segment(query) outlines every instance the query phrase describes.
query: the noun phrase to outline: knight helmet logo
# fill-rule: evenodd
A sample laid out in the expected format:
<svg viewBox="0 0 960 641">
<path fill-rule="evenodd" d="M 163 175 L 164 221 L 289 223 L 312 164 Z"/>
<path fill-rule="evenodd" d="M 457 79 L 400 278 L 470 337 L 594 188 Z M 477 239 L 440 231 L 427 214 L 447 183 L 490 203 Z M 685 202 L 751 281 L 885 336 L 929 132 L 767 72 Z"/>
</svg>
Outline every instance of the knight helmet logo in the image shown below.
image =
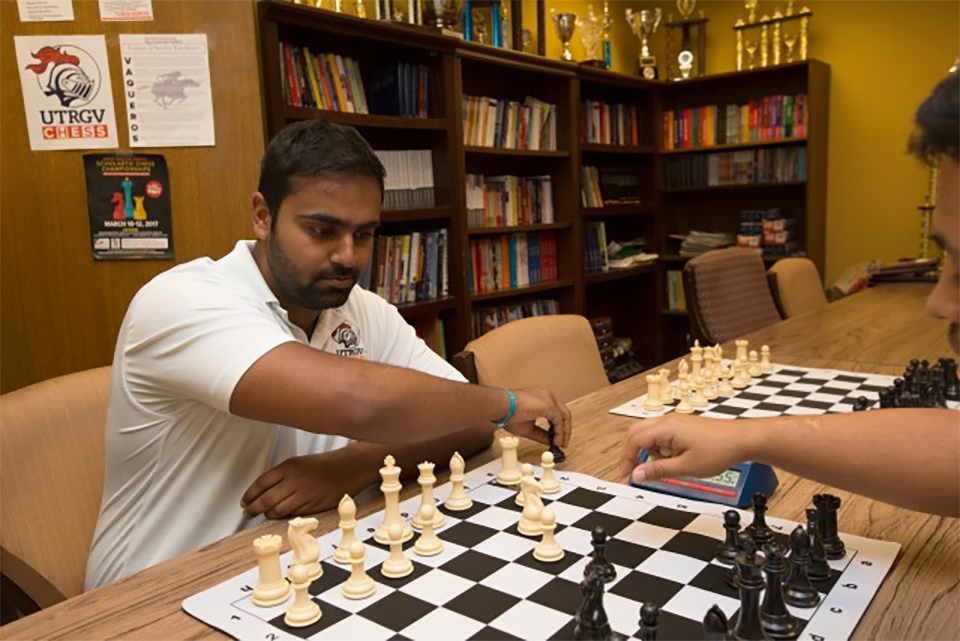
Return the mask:
<svg viewBox="0 0 960 641">
<path fill-rule="evenodd" d="M 71 45 L 44 46 L 30 56 L 39 61 L 25 67 L 37 74 L 37 81 L 45 96 L 57 96 L 62 107 L 81 107 L 91 102 L 97 95 L 101 82 L 100 70 L 93 57 L 81 48 Z"/>
<path fill-rule="evenodd" d="M 343 322 L 335 329 L 332 335 L 334 341 L 340 344 L 346 349 L 351 349 L 356 347 L 359 343 L 359 338 L 356 332 L 350 324 L 346 322 Z"/>
</svg>

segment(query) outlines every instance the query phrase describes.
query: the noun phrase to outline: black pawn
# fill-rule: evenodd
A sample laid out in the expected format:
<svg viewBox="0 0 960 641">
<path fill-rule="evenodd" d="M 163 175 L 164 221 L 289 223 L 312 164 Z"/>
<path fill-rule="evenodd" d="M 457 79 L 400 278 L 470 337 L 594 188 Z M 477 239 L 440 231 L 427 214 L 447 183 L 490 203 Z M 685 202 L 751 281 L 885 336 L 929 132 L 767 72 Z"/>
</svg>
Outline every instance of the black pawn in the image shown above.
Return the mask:
<svg viewBox="0 0 960 641">
<path fill-rule="evenodd" d="M 564 452 L 555 443 L 555 438 L 556 434 L 554 426 L 551 426 L 548 431 L 549 443 L 549 450 L 553 456 L 554 462 L 555 464 L 563 463 L 566 459 Z"/>
<path fill-rule="evenodd" d="M 658 625 L 659 609 L 654 603 L 644 603 L 640 609 L 640 637 L 642 641 L 656 641 L 658 633 Z"/>
<path fill-rule="evenodd" d="M 879 408 L 884 409 L 892 407 L 891 402 L 891 392 L 889 388 L 879 391 Z"/>
<path fill-rule="evenodd" d="M 708 611 L 703 620 L 704 638 L 708 641 L 725 641 L 730 638 L 729 627 L 728 621 L 726 615 L 718 605 L 714 604 Z"/>
<path fill-rule="evenodd" d="M 791 534 L 790 575 L 782 590 L 784 600 L 787 604 L 803 608 L 813 608 L 820 602 L 820 597 L 816 589 L 812 585 L 807 575 L 807 569 L 810 563 L 809 552 L 809 536 L 799 524 Z"/>
<path fill-rule="evenodd" d="M 753 497 L 753 507 L 754 515 L 753 522 L 744 530 L 751 535 L 756 543 L 758 549 L 762 549 L 773 539 L 773 533 L 771 529 L 765 522 L 765 513 L 767 510 L 767 496 L 760 492 L 756 492 Z"/>
<path fill-rule="evenodd" d="M 841 502 L 838 497 L 828 494 L 814 495 L 814 503 L 817 508 L 819 530 L 821 539 L 827 558 L 833 560 L 840 559 L 845 556 L 845 545 L 839 536 L 837 515 Z"/>
<path fill-rule="evenodd" d="M 756 544 L 753 538 L 745 530 L 737 535 L 737 548 L 738 550 L 737 559 L 739 559 L 741 554 L 747 554 L 751 557 L 755 556 L 756 548 Z M 726 574 L 725 581 L 728 586 L 734 589 L 739 589 L 741 573 L 739 563 L 736 561 Z"/>
<path fill-rule="evenodd" d="M 737 539 L 740 529 L 740 514 L 735 510 L 727 510 L 724 515 L 724 520 L 725 540 L 718 548 L 717 561 L 725 565 L 732 565 L 736 562 L 736 557 L 739 551 Z"/>
<path fill-rule="evenodd" d="M 602 578 L 593 572 L 587 571 L 584 579 L 579 585 L 584 598 L 576 615 L 576 625 L 574 631 L 575 638 L 579 641 L 605 641 L 612 636 L 612 630 L 603 605 L 604 584 Z"/>
<path fill-rule="evenodd" d="M 737 558 L 737 566 L 739 570 L 739 583 L 740 605 L 737 621 L 733 630 L 734 639 L 749 641 L 761 641 L 766 638 L 760 614 L 760 595 L 764 588 L 764 580 L 762 576 L 762 564 L 758 561 L 755 548 L 752 540 L 748 539 L 743 550 Z"/>
<path fill-rule="evenodd" d="M 866 411 L 869 407 L 871 403 L 866 397 L 862 396 L 854 398 L 853 411 Z"/>
<path fill-rule="evenodd" d="M 808 577 L 811 581 L 817 582 L 826 580 L 830 578 L 830 567 L 827 561 L 826 554 L 821 541 L 819 531 L 819 514 L 817 509 L 811 508 L 806 509 L 807 521 L 807 532 L 810 539 L 810 565 L 807 571 Z"/>
<path fill-rule="evenodd" d="M 789 640 L 796 639 L 799 635 L 799 626 L 797 620 L 789 611 L 783 598 L 782 586 L 787 567 L 782 549 L 777 545 L 768 548 L 765 552 L 764 572 L 767 579 L 767 587 L 761 607 L 761 618 L 764 630 L 769 638 L 780 640 Z"/>
<path fill-rule="evenodd" d="M 613 564 L 605 558 L 605 547 L 608 536 L 605 530 L 602 526 L 595 526 L 592 531 L 592 542 L 593 548 L 592 559 L 585 568 L 585 573 L 594 572 L 606 583 L 612 582 L 616 577 L 616 570 Z"/>
<path fill-rule="evenodd" d="M 947 401 L 960 401 L 960 379 L 958 379 L 957 362 L 953 359 L 948 359 L 945 363 L 945 383 L 944 394 Z"/>
</svg>

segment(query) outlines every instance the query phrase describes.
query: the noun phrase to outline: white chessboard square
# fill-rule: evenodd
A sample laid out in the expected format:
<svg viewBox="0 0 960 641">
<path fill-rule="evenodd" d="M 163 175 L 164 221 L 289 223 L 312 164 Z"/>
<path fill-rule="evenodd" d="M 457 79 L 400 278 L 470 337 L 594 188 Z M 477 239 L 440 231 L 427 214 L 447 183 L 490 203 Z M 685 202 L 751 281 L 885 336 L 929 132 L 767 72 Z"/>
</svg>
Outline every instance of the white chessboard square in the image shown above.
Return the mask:
<svg viewBox="0 0 960 641">
<path fill-rule="evenodd" d="M 552 576 L 544 572 L 518 564 L 511 564 L 506 565 L 484 579 L 480 583 L 497 591 L 519 597 L 525 598 L 539 589 L 553 578 Z"/>
<path fill-rule="evenodd" d="M 820 409 L 801 406 L 795 406 L 784 411 L 784 415 L 820 415 L 824 413 L 824 411 Z"/>
<path fill-rule="evenodd" d="M 468 519 L 469 522 L 488 527 L 495 530 L 503 530 L 507 529 L 512 525 L 519 522 L 521 513 L 495 506 L 491 506 L 474 515 Z"/>
<path fill-rule="evenodd" d="M 558 491 L 553 493 L 541 493 L 541 498 L 553 501 L 560 499 L 577 488 L 577 486 L 561 481 L 559 484 L 560 486 Z M 559 474 L 555 469 L 554 474 L 555 478 L 559 476 Z M 537 479 L 542 478 L 538 476 Z"/>
<path fill-rule="evenodd" d="M 630 524 L 614 536 L 614 538 L 641 545 L 650 548 L 659 549 L 673 538 L 678 532 L 678 530 L 655 525 L 639 521 Z"/>
<path fill-rule="evenodd" d="M 555 513 L 557 523 L 564 525 L 572 525 L 591 513 L 589 509 L 560 501 L 556 501 L 549 504 L 549 506 Z"/>
<path fill-rule="evenodd" d="M 639 626 L 639 604 L 635 601 L 609 592 L 610 584 L 604 584 L 607 591 L 603 596 L 603 606 L 613 630 L 629 637 Z"/>
<path fill-rule="evenodd" d="M 537 539 L 528 537 L 522 537 L 500 531 L 473 547 L 475 550 L 496 558 L 512 561 L 531 551 L 536 547 Z"/>
<path fill-rule="evenodd" d="M 642 572 L 685 584 L 691 581 L 707 566 L 707 562 L 701 561 L 695 558 L 663 550 L 657 550 L 641 564 L 637 569 Z M 700 615 L 702 617 L 704 610 Z"/>
<path fill-rule="evenodd" d="M 278 616 L 283 615 L 292 604 L 294 599 L 294 591 L 291 589 L 287 600 L 275 606 L 267 607 L 261 607 L 254 604 L 251 597 L 247 597 L 233 604 L 237 608 L 258 618 L 268 621 L 272 620 Z"/>
<path fill-rule="evenodd" d="M 376 582 L 376 577 L 372 576 L 376 583 L 376 589 L 373 595 L 367 598 L 354 600 L 344 597 L 341 591 L 343 584 L 337 585 L 320 594 L 317 598 L 323 601 L 331 604 L 343 610 L 353 613 L 358 612 L 394 592 L 395 588 Z"/>
<path fill-rule="evenodd" d="M 739 418 L 747 419 L 762 418 L 771 418 L 781 416 L 782 412 L 767 410 L 753 408 L 748 410 L 742 414 Z"/>
<path fill-rule="evenodd" d="M 686 532 L 698 534 L 723 541 L 726 535 L 723 526 L 723 518 L 708 514 L 702 514 L 697 517 L 682 530 Z"/>
<path fill-rule="evenodd" d="M 636 520 L 651 510 L 653 506 L 648 503 L 631 498 L 619 497 L 615 497 L 598 508 L 597 511 L 608 514 L 610 514 L 632 520 Z"/>
<path fill-rule="evenodd" d="M 557 542 L 566 551 L 582 555 L 587 555 L 593 552 L 591 532 L 580 528 L 569 527 L 564 529 L 554 536 Z M 531 547 L 535 547 L 535 543 Z"/>
<path fill-rule="evenodd" d="M 522 639 L 532 640 L 543 639 L 550 637 L 570 620 L 569 615 L 524 599 L 495 619 L 490 625 L 495 628 Z"/>
<path fill-rule="evenodd" d="M 810 393 L 815 392 L 821 388 L 821 385 L 818 385 L 806 383 L 792 383 L 784 389 L 791 391 L 806 392 Z"/>
<path fill-rule="evenodd" d="M 483 623 L 449 610 L 439 608 L 430 612 L 426 615 L 400 631 L 400 635 L 407 638 L 430 640 L 450 638 L 454 632 L 458 638 L 470 638 L 484 627 Z M 351 639 L 364 637 L 342 637 Z"/>
<path fill-rule="evenodd" d="M 779 405 L 795 406 L 804 399 L 799 397 L 789 396 L 782 396 L 778 394 L 774 394 L 763 401 L 766 403 L 778 404 Z"/>
<path fill-rule="evenodd" d="M 730 407 L 747 408 L 752 408 L 756 406 L 759 401 L 741 398 L 737 395 L 726 400 L 723 404 Z M 715 403 L 714 407 L 716 407 Z"/>
<path fill-rule="evenodd" d="M 416 553 L 412 547 L 408 549 L 407 556 L 411 559 L 419 563 L 432 567 L 439 567 L 451 560 L 464 553 L 467 548 L 448 541 L 443 541 L 443 548 L 440 553 L 430 556 L 422 556 Z"/>
<path fill-rule="evenodd" d="M 497 504 L 509 497 L 516 495 L 519 485 L 514 489 L 509 489 L 491 484 L 486 484 L 470 491 L 471 498 L 475 501 L 492 506 Z"/>
<path fill-rule="evenodd" d="M 385 641 L 395 636 L 393 631 L 361 616 L 349 616 L 310 638 L 311 639 L 322 640 L 361 639 L 365 641 Z"/>
<path fill-rule="evenodd" d="M 753 386 L 750 391 L 760 394 L 769 395 L 775 395 L 781 391 L 780 387 L 769 386 L 762 383 Z"/>
<path fill-rule="evenodd" d="M 739 600 L 689 585 L 685 585 L 678 593 L 663 606 L 664 610 L 696 621 L 702 621 L 704 615 L 714 604 L 718 605 L 729 618 L 736 613 L 740 605 Z"/>
<path fill-rule="evenodd" d="M 440 569 L 434 569 L 402 587 L 402 591 L 429 603 L 442 605 L 451 600 L 472 587 L 475 583 L 466 579 Z"/>
</svg>

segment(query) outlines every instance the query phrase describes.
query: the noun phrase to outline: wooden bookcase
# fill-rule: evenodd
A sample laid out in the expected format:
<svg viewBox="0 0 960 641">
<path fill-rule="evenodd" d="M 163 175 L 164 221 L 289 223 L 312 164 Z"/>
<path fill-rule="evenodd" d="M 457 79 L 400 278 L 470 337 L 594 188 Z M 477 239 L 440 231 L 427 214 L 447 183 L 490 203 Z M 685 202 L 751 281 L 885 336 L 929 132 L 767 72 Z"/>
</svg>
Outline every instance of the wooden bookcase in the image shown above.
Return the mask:
<svg viewBox="0 0 960 641">
<path fill-rule="evenodd" d="M 398 307 L 411 322 L 442 318 L 448 356 L 458 352 L 472 337 L 472 314 L 478 309 L 540 298 L 557 299 L 562 312 L 612 317 L 615 334 L 632 338 L 640 361 L 649 367 L 683 352 L 688 328 L 684 314 L 666 311 L 665 270 L 682 268 L 683 261 L 668 241 L 668 235 L 693 229 L 736 232 L 740 210 L 780 206 L 797 218 L 805 251 L 823 272 L 829 66 L 814 60 L 760 70 L 719 75 L 668 84 L 450 38 L 427 29 L 366 19 L 276 0 L 257 3 L 266 139 L 296 119 L 323 118 L 356 127 L 376 150 L 428 149 L 432 150 L 436 207 L 382 212 L 382 234 L 448 228 L 450 297 Z M 428 65 L 430 80 L 429 118 L 409 118 L 377 114 L 363 115 L 286 106 L 280 76 L 280 42 L 287 42 L 356 59 L 366 86 L 368 77 L 390 62 L 405 61 Z M 810 129 L 805 139 L 672 152 L 662 151 L 662 112 L 667 109 L 747 100 L 772 94 L 803 92 L 809 95 Z M 670 190 L 663 188 L 663 159 L 682 153 L 699 154 L 765 145 L 807 145 L 807 181 L 800 183 Z M 470 240 L 508 233 L 551 231 L 557 239 L 557 279 L 527 288 L 471 294 L 469 276 Z M 557 150 L 552 151 L 515 150 L 464 145 L 463 95 L 522 101 L 527 95 L 557 106 Z M 467 228 L 465 182 L 467 174 L 531 176 L 551 175 L 555 223 L 491 229 Z M 623 270 L 584 274 L 584 222 L 604 221 L 608 237 L 619 241 L 644 236 L 649 250 L 662 256 L 656 263 Z M 580 133 L 580 113 L 584 100 L 637 105 L 640 116 L 638 145 L 608 145 L 583 142 Z M 614 166 L 636 174 L 638 201 L 595 208 L 581 207 L 580 170 L 581 166 Z"/>
</svg>

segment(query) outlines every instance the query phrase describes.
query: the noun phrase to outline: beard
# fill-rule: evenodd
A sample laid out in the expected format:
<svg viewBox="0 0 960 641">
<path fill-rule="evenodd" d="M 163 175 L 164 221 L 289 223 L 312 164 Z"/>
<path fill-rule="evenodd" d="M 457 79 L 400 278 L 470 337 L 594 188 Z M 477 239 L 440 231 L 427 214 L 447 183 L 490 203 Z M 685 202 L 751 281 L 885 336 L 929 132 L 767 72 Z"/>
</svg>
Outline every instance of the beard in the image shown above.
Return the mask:
<svg viewBox="0 0 960 641">
<path fill-rule="evenodd" d="M 297 268 L 277 242 L 276 236 L 271 235 L 269 242 L 269 251 L 267 255 L 267 262 L 280 293 L 285 301 L 307 309 L 318 311 L 339 307 L 345 304 L 358 279 L 358 271 L 345 267 L 336 267 L 313 274 L 307 284 L 300 283 Z M 352 280 L 347 287 L 324 286 L 319 283 L 323 278 L 348 277 Z"/>
<path fill-rule="evenodd" d="M 960 353 L 960 325 L 957 323 L 951 323 L 948 329 L 948 340 L 952 348 L 955 353 Z"/>
</svg>

